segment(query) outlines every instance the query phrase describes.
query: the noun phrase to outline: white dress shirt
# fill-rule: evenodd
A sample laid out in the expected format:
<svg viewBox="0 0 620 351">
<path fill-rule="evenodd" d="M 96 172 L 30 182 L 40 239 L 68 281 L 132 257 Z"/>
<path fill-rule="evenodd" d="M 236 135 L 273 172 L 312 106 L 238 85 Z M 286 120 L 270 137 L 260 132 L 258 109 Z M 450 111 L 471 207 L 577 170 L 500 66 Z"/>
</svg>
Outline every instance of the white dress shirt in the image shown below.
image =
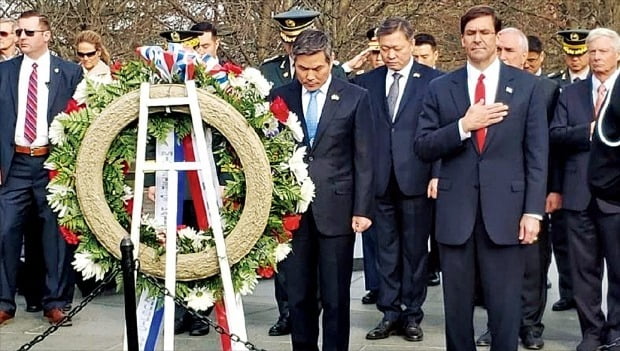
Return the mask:
<svg viewBox="0 0 620 351">
<path fill-rule="evenodd" d="M 317 130 L 327 96 L 328 91 L 332 78 L 331 73 L 328 78 L 324 84 L 318 89 L 319 93 L 317 95 Z M 306 89 L 306 88 L 302 86 L 302 106 L 304 117 L 307 113 L 308 104 L 310 100 L 310 91 Z"/>
<path fill-rule="evenodd" d="M 497 57 L 484 71 L 480 71 L 468 62 L 466 66 L 468 91 L 470 101 L 470 105 L 474 105 L 476 85 L 477 85 L 480 74 L 484 74 L 485 77 L 483 81 L 485 86 L 485 105 L 493 104 L 495 101 L 499 80 L 500 66 L 500 62 Z M 462 119 L 458 121 L 458 126 L 461 140 L 471 137 L 471 132 L 464 132 L 462 125 Z"/>
<path fill-rule="evenodd" d="M 413 64 L 413 57 L 411 57 L 408 63 L 399 71 L 395 71 L 388 68 L 387 73 L 385 79 L 385 84 L 386 98 L 389 93 L 390 88 L 394 80 L 393 74 L 397 72 L 402 75 L 399 81 L 399 91 L 397 100 L 394 109 L 394 115 L 390 116 L 392 121 L 394 121 L 400 105 L 407 82 L 408 81 Z"/>
<path fill-rule="evenodd" d="M 598 94 L 598 89 L 601 84 L 605 84 L 606 92 L 606 97 L 603 104 L 600 109 L 599 116 L 602 116 L 605 112 L 608 106 L 609 102 L 609 97 L 611 96 L 613 88 L 620 72 L 617 68 L 612 75 L 603 83 L 601 83 L 599 79 L 593 74 L 592 77 L 592 99 L 593 107 L 597 100 Z"/>
<path fill-rule="evenodd" d="M 570 82 L 574 82 L 576 78 L 579 78 L 581 80 L 585 80 L 587 79 L 590 72 L 589 68 L 586 67 L 583 71 L 578 74 L 576 74 L 572 72 L 569 70 L 569 74 Z"/>
<path fill-rule="evenodd" d="M 49 144 L 48 135 L 48 124 L 47 120 L 49 91 L 48 87 L 50 80 L 50 72 L 51 64 L 49 51 L 48 51 L 35 61 L 25 55 L 19 72 L 18 91 L 17 121 L 15 135 L 15 141 L 16 145 L 27 146 L 44 146 Z M 32 64 L 37 62 L 37 127 L 35 140 L 30 144 L 26 139 L 24 135 L 24 127 L 26 115 L 26 109 L 29 81 L 32 70 Z"/>
</svg>

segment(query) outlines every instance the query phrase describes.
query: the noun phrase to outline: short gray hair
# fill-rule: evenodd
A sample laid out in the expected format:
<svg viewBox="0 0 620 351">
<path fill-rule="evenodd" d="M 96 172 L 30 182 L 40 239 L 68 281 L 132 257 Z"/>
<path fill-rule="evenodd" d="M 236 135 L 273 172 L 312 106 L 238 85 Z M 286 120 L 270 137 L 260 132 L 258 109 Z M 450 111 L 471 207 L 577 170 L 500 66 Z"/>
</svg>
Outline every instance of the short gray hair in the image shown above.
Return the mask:
<svg viewBox="0 0 620 351">
<path fill-rule="evenodd" d="M 294 58 L 300 55 L 312 55 L 322 51 L 325 55 L 327 62 L 331 62 L 332 58 L 332 49 L 331 42 L 327 34 L 319 30 L 313 29 L 307 29 L 300 33 L 292 44 L 292 56 Z"/>
<path fill-rule="evenodd" d="M 501 30 L 497 33 L 498 36 L 502 34 L 509 33 L 511 33 L 517 35 L 522 52 L 527 53 L 529 52 L 528 42 L 528 38 L 527 37 L 522 31 L 517 28 L 513 27 L 508 27 Z"/>
<path fill-rule="evenodd" d="M 378 29 L 376 34 L 377 38 L 395 33 L 395 32 L 400 31 L 404 34 L 407 40 L 411 41 L 414 37 L 414 30 L 410 22 L 405 19 L 401 17 L 390 17 L 383 21 L 380 25 Z"/>
<path fill-rule="evenodd" d="M 586 38 L 586 45 L 588 45 L 595 40 L 604 37 L 608 38 L 612 41 L 612 45 L 618 54 L 620 51 L 620 35 L 615 31 L 611 29 L 607 28 L 598 28 L 591 30 Z"/>
</svg>

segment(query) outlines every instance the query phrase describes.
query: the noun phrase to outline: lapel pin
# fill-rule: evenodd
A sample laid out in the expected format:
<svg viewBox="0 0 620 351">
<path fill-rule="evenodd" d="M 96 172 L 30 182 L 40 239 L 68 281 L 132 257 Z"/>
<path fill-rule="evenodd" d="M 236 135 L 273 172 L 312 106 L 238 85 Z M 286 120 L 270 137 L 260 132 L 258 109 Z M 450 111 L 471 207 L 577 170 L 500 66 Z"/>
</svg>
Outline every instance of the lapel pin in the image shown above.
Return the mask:
<svg viewBox="0 0 620 351">
<path fill-rule="evenodd" d="M 335 94 L 331 95 L 331 100 L 337 101 L 341 99 L 340 98 L 339 95 Z"/>
<path fill-rule="evenodd" d="M 57 68 L 54 68 L 54 73 L 59 73 L 59 68 L 55 67 Z"/>
<path fill-rule="evenodd" d="M 414 72 L 413 74 L 413 78 L 420 78 L 420 74 L 418 72 Z"/>
<path fill-rule="evenodd" d="M 513 93 L 513 89 L 511 87 L 507 86 L 506 88 L 506 92 L 509 94 L 512 94 Z"/>
<path fill-rule="evenodd" d="M 289 77 L 289 73 L 288 72 L 284 72 L 283 75 L 286 79 L 287 78 Z"/>
</svg>

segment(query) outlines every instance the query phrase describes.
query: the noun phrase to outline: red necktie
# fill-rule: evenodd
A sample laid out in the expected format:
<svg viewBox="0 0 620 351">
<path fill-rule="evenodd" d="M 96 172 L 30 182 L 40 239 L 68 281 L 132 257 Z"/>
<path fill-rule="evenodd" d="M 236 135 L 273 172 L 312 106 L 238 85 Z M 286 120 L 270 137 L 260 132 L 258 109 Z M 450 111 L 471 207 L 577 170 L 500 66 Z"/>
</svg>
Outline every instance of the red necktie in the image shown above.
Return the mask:
<svg viewBox="0 0 620 351">
<path fill-rule="evenodd" d="M 475 88 L 475 92 L 474 103 L 478 103 L 480 100 L 485 99 L 485 86 L 483 81 L 485 77 L 483 74 L 480 74 Z M 479 151 L 482 151 L 484 146 L 486 136 L 487 128 L 482 128 L 474 131 L 474 132 Z M 486 105 L 486 100 L 485 103 Z"/>
<path fill-rule="evenodd" d="M 27 95 L 26 112 L 24 130 L 24 136 L 27 141 L 31 143 L 36 139 L 37 121 L 37 87 L 38 75 L 36 70 L 38 65 L 35 63 L 33 63 L 32 68 L 32 72 L 30 76 Z"/>
</svg>

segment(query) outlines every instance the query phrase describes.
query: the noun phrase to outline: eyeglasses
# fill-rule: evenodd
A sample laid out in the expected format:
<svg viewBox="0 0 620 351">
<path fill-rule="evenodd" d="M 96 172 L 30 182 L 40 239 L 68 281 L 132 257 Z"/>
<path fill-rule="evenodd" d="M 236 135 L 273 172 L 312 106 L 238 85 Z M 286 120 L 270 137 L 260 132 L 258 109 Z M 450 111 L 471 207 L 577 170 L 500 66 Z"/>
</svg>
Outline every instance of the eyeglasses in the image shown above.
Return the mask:
<svg viewBox="0 0 620 351">
<path fill-rule="evenodd" d="M 10 32 L 2 31 L 0 31 L 0 37 L 6 38 L 7 37 L 11 34 Z"/>
<path fill-rule="evenodd" d="M 32 30 L 20 29 L 16 29 L 16 31 L 15 32 L 18 37 L 21 37 L 22 33 L 25 33 L 27 37 L 32 37 L 34 36 L 36 32 L 45 32 L 48 30 Z"/>
<path fill-rule="evenodd" d="M 97 51 L 96 49 L 95 51 L 87 52 L 76 52 L 76 55 L 81 58 L 90 58 L 96 55 Z"/>
</svg>

